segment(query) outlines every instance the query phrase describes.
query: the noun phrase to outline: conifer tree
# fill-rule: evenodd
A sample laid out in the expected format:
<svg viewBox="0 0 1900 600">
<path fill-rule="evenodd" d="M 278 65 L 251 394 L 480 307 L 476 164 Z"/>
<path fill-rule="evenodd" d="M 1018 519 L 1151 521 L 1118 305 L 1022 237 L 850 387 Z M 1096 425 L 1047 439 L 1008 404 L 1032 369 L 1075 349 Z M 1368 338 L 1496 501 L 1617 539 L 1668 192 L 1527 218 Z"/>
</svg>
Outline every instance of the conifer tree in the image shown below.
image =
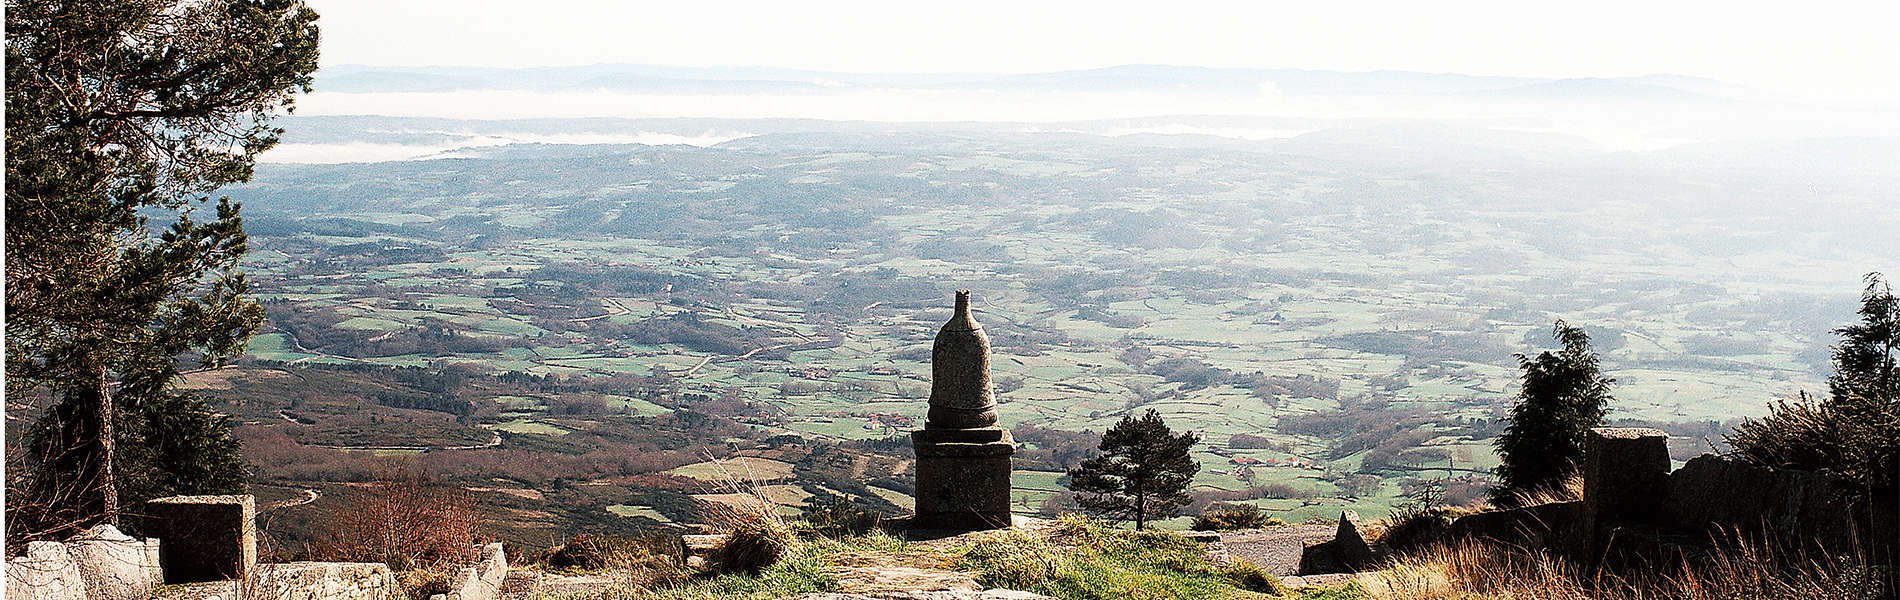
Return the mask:
<svg viewBox="0 0 1900 600">
<path fill-rule="evenodd" d="M 1143 529 L 1148 521 L 1174 515 L 1191 501 L 1186 489 L 1201 467 L 1188 453 L 1200 437 L 1190 431 L 1175 435 L 1155 410 L 1149 409 L 1140 419 L 1129 414 L 1105 433 L 1098 447 L 1102 455 L 1085 460 L 1069 472 L 1069 488 L 1078 494 L 1077 503 L 1088 512 L 1117 521 L 1134 520 L 1137 529 Z"/>
<path fill-rule="evenodd" d="M 117 0 L 108 2 L 6 1 L 6 387 L 9 398 L 50 397 L 54 403 L 34 430 L 29 460 L 9 468 L 8 541 L 48 536 L 116 517 L 127 460 L 141 470 L 174 469 L 135 488 L 158 491 L 228 490 L 236 463 L 227 425 L 197 399 L 172 392 L 182 366 L 216 366 L 237 355 L 263 318 L 238 264 L 247 247 L 237 204 L 206 195 L 221 186 L 250 179 L 255 156 L 275 144 L 281 131 L 269 124 L 298 91 L 308 91 L 317 58 L 316 14 L 297 0 Z"/>
<path fill-rule="evenodd" d="M 1553 337 L 1564 346 L 1555 353 L 1545 351 L 1534 357 L 1516 355 L 1522 374 L 1522 388 L 1509 416 L 1509 424 L 1494 443 L 1502 462 L 1497 469 L 1500 485 L 1492 490 L 1493 499 L 1502 506 L 1514 503 L 1516 493 L 1556 489 L 1577 472 L 1589 430 L 1601 425 L 1611 398 L 1610 389 L 1614 380 L 1601 376 L 1598 357 L 1590 347 L 1588 334 L 1559 320 L 1553 326 Z"/>
<path fill-rule="evenodd" d="M 1858 322 L 1835 330 L 1842 340 L 1833 351 L 1834 372 L 1829 379 L 1830 396 L 1817 400 L 1804 392 L 1791 401 L 1775 402 L 1763 418 L 1744 420 L 1726 439 L 1733 455 L 1762 465 L 1803 470 L 1831 469 L 1860 484 L 1862 491 L 1891 495 L 1900 490 L 1900 371 L 1895 368 L 1900 352 L 1900 303 L 1881 274 L 1872 272 L 1866 276 Z"/>
<path fill-rule="evenodd" d="M 1900 360 L 1900 299 L 1896 297 L 1880 272 L 1866 274 L 1861 306 L 1858 311 L 1860 322 L 1834 330 L 1843 339 L 1833 350 L 1834 373 L 1828 381 L 1833 403 L 1846 403 L 1858 399 L 1881 398 L 1900 398 L 1900 370 L 1896 366 L 1896 360 Z"/>
</svg>

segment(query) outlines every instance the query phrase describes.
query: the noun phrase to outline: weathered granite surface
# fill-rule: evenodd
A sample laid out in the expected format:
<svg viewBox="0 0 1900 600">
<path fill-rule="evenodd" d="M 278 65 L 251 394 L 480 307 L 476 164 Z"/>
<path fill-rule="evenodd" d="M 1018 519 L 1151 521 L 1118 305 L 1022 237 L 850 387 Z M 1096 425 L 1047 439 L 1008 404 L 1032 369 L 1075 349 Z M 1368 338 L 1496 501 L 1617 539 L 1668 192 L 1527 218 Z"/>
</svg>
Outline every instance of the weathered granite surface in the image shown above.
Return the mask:
<svg viewBox="0 0 1900 600">
<path fill-rule="evenodd" d="M 109 524 L 102 524 L 90 528 L 65 543 L 46 541 L 30 543 L 25 554 L 9 561 L 7 569 L 7 597 L 28 600 L 141 600 L 149 596 L 160 580 L 156 540 L 141 540 L 125 534 Z"/>
<path fill-rule="evenodd" d="M 462 568 L 452 583 L 448 593 L 433 596 L 431 600 L 494 600 L 499 596 L 509 568 L 502 543 L 492 543 L 481 547 L 478 554 L 479 559 L 473 566 Z"/>
<path fill-rule="evenodd" d="M 913 432 L 913 443 L 916 454 L 916 515 L 910 526 L 920 529 L 973 530 L 1004 528 L 1011 525 L 1011 457 L 1015 449 L 1013 437 L 1000 427 L 975 430 L 924 430 Z"/>
<path fill-rule="evenodd" d="M 293 562 L 258 565 L 252 582 L 226 584 L 234 587 L 235 596 L 226 596 L 220 600 L 240 600 L 245 597 L 266 598 L 273 600 L 400 600 L 404 595 L 393 574 L 383 563 Z M 246 590 L 256 595 L 245 594 Z"/>
<path fill-rule="evenodd" d="M 990 371 L 990 344 L 986 333 L 974 319 L 970 307 L 970 291 L 960 289 L 956 294 L 955 312 L 952 317 L 940 330 L 933 343 L 932 358 L 932 386 L 926 427 L 930 429 L 944 428 L 961 429 L 991 427 L 998 422 Z"/>
<path fill-rule="evenodd" d="M 6 568 L 6 598 L 14 600 L 87 600 L 85 586 L 77 566 L 73 561 L 65 544 L 51 541 L 29 542 L 24 555 L 8 560 Z"/>
<path fill-rule="evenodd" d="M 156 561 L 156 541 L 148 542 L 125 534 L 110 524 L 101 524 L 87 530 L 65 544 L 79 572 L 90 600 L 142 600 L 160 583 Z"/>
</svg>

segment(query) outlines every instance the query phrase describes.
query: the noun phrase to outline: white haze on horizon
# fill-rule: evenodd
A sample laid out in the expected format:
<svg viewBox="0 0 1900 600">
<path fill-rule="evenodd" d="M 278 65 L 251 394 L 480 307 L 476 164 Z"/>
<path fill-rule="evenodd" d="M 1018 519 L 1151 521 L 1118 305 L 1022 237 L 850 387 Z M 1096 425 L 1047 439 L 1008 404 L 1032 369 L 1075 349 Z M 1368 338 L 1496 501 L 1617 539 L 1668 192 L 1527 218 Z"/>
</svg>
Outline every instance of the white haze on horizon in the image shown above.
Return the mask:
<svg viewBox="0 0 1900 600">
<path fill-rule="evenodd" d="M 1900 137 L 1900 107 L 1859 104 L 1816 104 L 1777 99 L 1670 104 L 1503 99 L 1466 95 L 1395 97 L 1289 97 L 1263 85 L 1257 94 L 899 89 L 860 89 L 817 94 L 649 94 L 604 91 L 556 92 L 493 90 L 428 93 L 313 93 L 298 99 L 298 116 L 366 115 L 487 120 L 538 118 L 784 118 L 893 123 L 970 122 L 1022 124 L 1022 131 L 1065 131 L 1113 136 L 1138 134 L 1209 135 L 1250 141 L 1291 137 L 1319 128 L 1222 127 L 1214 125 L 1156 124 L 1079 129 L 1044 125 L 1104 120 L 1201 115 L 1336 120 L 1405 120 L 1476 124 L 1495 129 L 1576 136 L 1611 151 L 1650 151 L 1695 142 L 1833 137 Z M 737 132 L 668 133 L 630 131 L 592 134 L 486 134 L 446 145 L 356 144 L 283 144 L 260 158 L 265 162 L 365 162 L 450 157 L 456 149 L 518 143 L 583 144 L 623 143 L 712 145 L 750 135 Z"/>
<path fill-rule="evenodd" d="M 750 133 L 708 132 L 697 135 L 684 135 L 660 132 L 644 132 L 621 134 L 560 134 L 508 133 L 481 135 L 467 134 L 469 139 L 453 144 L 408 144 L 356 142 L 339 144 L 282 143 L 259 156 L 259 163 L 309 164 L 331 164 L 439 159 L 464 157 L 466 150 L 515 144 L 621 144 L 709 146 L 754 135 Z M 458 135 L 458 132 L 418 130 L 407 133 L 429 133 Z"/>
</svg>

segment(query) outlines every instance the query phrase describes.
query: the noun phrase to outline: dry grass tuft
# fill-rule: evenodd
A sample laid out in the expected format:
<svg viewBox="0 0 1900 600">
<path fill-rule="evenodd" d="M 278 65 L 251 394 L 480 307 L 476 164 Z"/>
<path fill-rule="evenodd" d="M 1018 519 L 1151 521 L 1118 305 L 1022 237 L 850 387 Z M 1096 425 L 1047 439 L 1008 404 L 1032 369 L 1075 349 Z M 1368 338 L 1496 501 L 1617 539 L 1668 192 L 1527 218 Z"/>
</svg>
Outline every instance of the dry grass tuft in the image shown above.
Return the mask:
<svg viewBox="0 0 1900 600">
<path fill-rule="evenodd" d="M 722 494 L 748 497 L 749 501 L 732 503 L 705 503 L 707 519 L 714 529 L 727 535 L 725 542 L 713 552 L 712 562 L 720 573 L 756 574 L 774 563 L 799 541 L 790 524 L 775 504 L 762 493 L 763 482 L 748 471 L 733 468 L 725 461 L 712 459 L 712 467 L 718 476 L 714 482 Z"/>
<path fill-rule="evenodd" d="M 1876 600 L 1883 597 L 1882 572 L 1855 556 L 1838 556 L 1819 559 L 1781 555 L 1763 546 L 1744 544 L 1737 549 L 1689 559 L 1656 570 L 1618 575 L 1581 573 L 1571 562 L 1548 553 L 1481 543 L 1443 545 L 1397 559 L 1390 569 L 1361 577 L 1361 582 L 1375 598 L 1415 600 L 1781 600 Z"/>
<path fill-rule="evenodd" d="M 1522 507 L 1581 500 L 1583 496 L 1584 481 L 1581 475 L 1573 475 L 1554 487 L 1548 487 L 1517 491 L 1512 493 L 1512 507 Z"/>
</svg>

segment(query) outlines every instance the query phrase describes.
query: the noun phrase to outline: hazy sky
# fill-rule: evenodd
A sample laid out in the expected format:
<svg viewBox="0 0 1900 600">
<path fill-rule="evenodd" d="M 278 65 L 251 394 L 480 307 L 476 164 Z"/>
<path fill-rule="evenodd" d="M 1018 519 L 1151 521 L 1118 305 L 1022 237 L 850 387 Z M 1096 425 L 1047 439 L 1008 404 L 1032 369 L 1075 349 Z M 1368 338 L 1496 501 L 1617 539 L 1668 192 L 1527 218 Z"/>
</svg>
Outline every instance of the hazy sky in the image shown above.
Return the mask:
<svg viewBox="0 0 1900 600">
<path fill-rule="evenodd" d="M 962 0 L 931 4 L 912 2 L 629 2 L 613 0 L 308 0 L 323 16 L 323 64 L 535 66 L 618 62 L 698 66 L 774 66 L 846 71 L 905 72 L 1031 72 L 1142 63 L 1212 66 L 1366 70 L 1385 69 L 1537 76 L 1609 76 L 1676 72 L 1816 96 L 1900 97 L 1900 0 L 1767 2 L 1653 0 L 1566 2 L 1407 0 L 1312 2 L 1066 2 Z"/>
</svg>

